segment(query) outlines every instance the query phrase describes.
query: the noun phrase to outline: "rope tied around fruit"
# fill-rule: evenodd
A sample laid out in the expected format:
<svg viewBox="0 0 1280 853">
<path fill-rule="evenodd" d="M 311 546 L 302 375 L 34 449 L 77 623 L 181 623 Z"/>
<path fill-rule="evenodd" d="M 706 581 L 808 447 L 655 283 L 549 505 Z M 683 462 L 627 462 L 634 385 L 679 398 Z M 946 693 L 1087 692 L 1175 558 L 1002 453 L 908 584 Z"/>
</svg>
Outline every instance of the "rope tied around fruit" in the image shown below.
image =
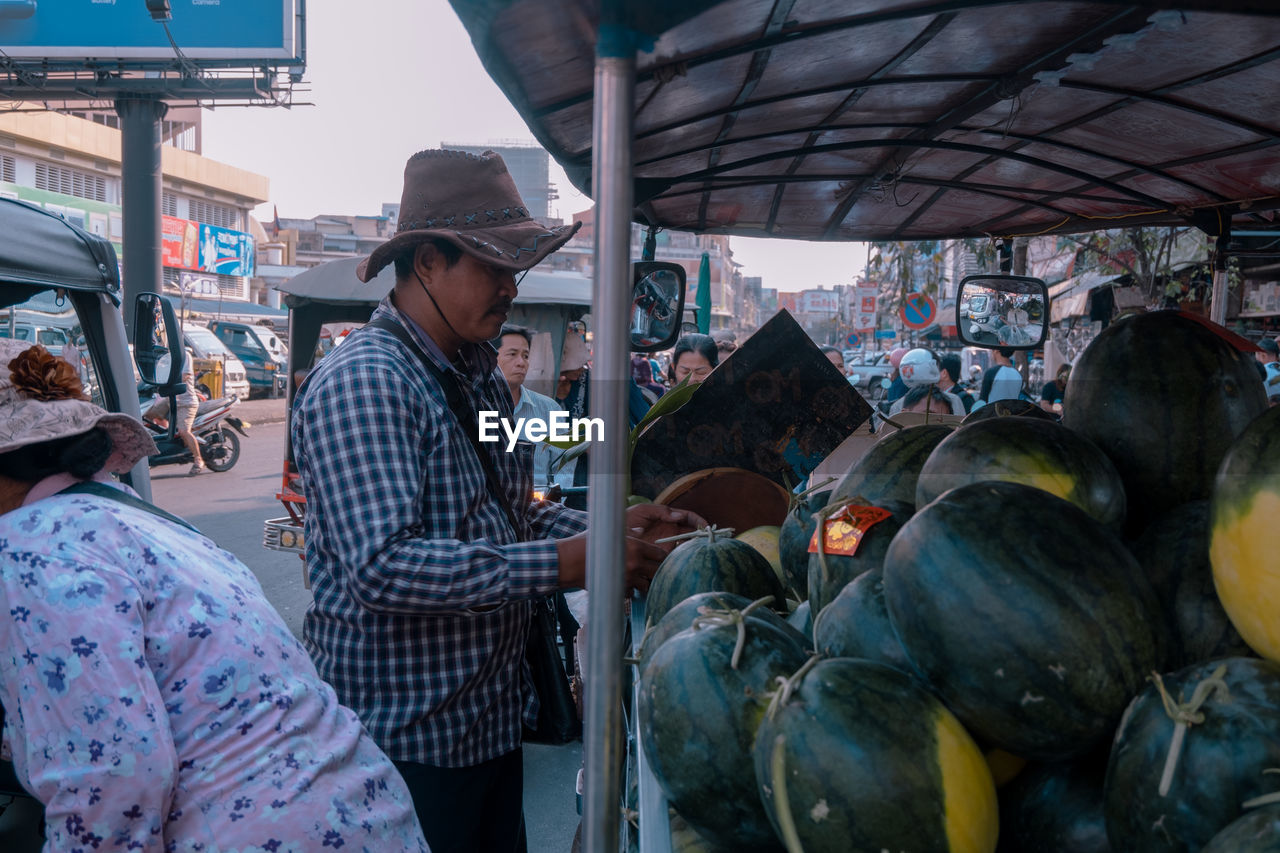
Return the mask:
<svg viewBox="0 0 1280 853">
<path fill-rule="evenodd" d="M 689 540 L 703 538 L 709 543 L 716 541 L 717 536 L 724 538 L 732 538 L 735 529 L 712 524 L 690 532 L 662 538 L 655 540 L 656 545 L 672 542 L 681 542 Z"/>
<path fill-rule="evenodd" d="M 779 676 L 775 678 L 778 688 L 770 694 L 770 702 L 766 710 L 766 718 L 771 720 L 775 718 L 778 711 L 788 703 L 794 691 L 812 668 L 824 658 L 821 654 L 814 654 L 791 677 Z"/>
<path fill-rule="evenodd" d="M 1248 809 L 1271 804 L 1280 803 L 1280 792 L 1271 792 L 1273 793 L 1263 795 L 1247 800 L 1242 803 L 1242 809 Z M 1280 774 L 1280 768 L 1267 768 L 1262 771 L 1263 774 Z"/>
<path fill-rule="evenodd" d="M 789 496 L 788 515 L 811 495 L 821 490 L 835 481 L 837 477 L 831 476 L 819 483 L 811 485 L 806 489 L 798 493 L 793 492 L 789 479 L 784 473 L 783 477 L 788 487 Z"/>
<path fill-rule="evenodd" d="M 774 595 L 768 595 L 756 600 L 740 610 L 733 609 L 723 610 L 708 610 L 693 621 L 691 628 L 695 630 L 719 627 L 737 627 L 737 637 L 731 660 L 731 668 L 737 670 L 746 640 L 746 617 L 756 609 L 774 600 Z"/>
<path fill-rule="evenodd" d="M 789 802 L 789 795 L 786 785 L 785 752 L 786 740 L 785 735 L 778 734 L 775 739 L 770 759 L 770 776 L 775 804 L 774 812 L 777 819 L 779 831 L 788 853 L 804 853 Z"/>
<path fill-rule="evenodd" d="M 1203 723 L 1206 715 L 1200 710 L 1216 691 L 1221 701 L 1230 701 L 1230 691 L 1225 681 L 1226 665 L 1220 665 L 1206 678 L 1197 685 L 1190 700 L 1180 704 L 1175 702 L 1166 689 L 1159 673 L 1153 673 L 1152 679 L 1160 695 L 1166 714 L 1176 723 L 1157 792 L 1162 798 L 1168 795 L 1179 760 L 1187 732 L 1191 726 Z"/>
</svg>

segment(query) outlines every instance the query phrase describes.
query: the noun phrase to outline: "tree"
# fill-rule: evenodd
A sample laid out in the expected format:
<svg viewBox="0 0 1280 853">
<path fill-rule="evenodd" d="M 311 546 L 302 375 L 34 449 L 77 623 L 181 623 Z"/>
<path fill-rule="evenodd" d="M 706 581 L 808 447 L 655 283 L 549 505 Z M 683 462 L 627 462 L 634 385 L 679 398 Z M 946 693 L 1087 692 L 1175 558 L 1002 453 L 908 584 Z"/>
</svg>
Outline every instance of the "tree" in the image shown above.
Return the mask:
<svg viewBox="0 0 1280 853">
<path fill-rule="evenodd" d="M 1075 274 L 1092 271 L 1127 274 L 1140 290 L 1147 305 L 1157 306 L 1162 303 L 1166 294 L 1181 290 L 1181 283 L 1175 281 L 1175 267 L 1207 258 L 1207 239 L 1203 232 L 1192 227 L 1135 227 L 1093 232 L 1081 235 L 1062 235 L 1059 246 L 1075 245 L 1079 250 Z"/>
<path fill-rule="evenodd" d="M 896 314 L 908 293 L 920 291 L 937 298 L 941 295 L 942 285 L 948 278 L 947 261 L 948 249 L 958 245 L 960 250 L 973 256 L 980 266 L 986 266 L 994 260 L 996 253 L 995 245 L 991 240 L 970 238 L 956 241 L 888 241 L 871 243 L 873 252 L 868 263 L 867 277 L 880 282 L 881 316 Z"/>
</svg>

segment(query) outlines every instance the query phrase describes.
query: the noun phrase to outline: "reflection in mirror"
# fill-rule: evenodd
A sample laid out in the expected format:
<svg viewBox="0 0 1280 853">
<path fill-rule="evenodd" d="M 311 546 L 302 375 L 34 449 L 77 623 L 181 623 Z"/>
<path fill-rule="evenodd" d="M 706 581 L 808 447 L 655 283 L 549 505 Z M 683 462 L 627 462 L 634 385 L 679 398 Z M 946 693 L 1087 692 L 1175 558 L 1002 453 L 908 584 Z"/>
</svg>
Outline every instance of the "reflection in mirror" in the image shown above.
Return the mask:
<svg viewBox="0 0 1280 853">
<path fill-rule="evenodd" d="M 967 344 L 991 348 L 1031 349 L 1041 345 L 1047 332 L 1048 304 L 1047 286 L 1040 279 L 1021 276 L 982 275 L 966 277 L 961 283 L 957 303 L 957 329 L 962 340 Z"/>
<path fill-rule="evenodd" d="M 679 264 L 658 262 L 638 262 L 634 266 L 633 302 L 630 317 L 630 349 L 634 352 L 652 351 L 669 347 L 679 334 L 685 287 L 685 271 Z"/>
<path fill-rule="evenodd" d="M 135 362 L 140 376 L 146 383 L 162 386 L 171 385 L 181 381 L 182 355 L 178 336 L 174 333 L 179 328 L 171 305 L 158 294 L 145 292 L 136 297 L 133 334 Z"/>
</svg>

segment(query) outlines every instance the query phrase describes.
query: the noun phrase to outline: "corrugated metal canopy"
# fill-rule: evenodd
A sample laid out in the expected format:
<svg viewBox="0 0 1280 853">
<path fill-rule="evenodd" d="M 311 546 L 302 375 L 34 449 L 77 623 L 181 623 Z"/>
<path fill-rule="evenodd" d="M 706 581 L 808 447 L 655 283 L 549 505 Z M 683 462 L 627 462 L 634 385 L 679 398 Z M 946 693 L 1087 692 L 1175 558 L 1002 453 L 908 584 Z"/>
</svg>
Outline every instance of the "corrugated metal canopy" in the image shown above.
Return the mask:
<svg viewBox="0 0 1280 853">
<path fill-rule="evenodd" d="M 1225 215 L 1244 228 L 1272 222 L 1280 197 L 1280 14 L 1276 0 L 1165 3 L 872 0 L 729 0 L 716 4 L 624 3 L 624 12 L 666 18 L 652 50 L 638 56 L 634 150 L 638 220 L 674 229 L 817 240 L 912 240 L 985 235 L 1010 236 L 1194 220 L 1212 233 Z M 451 0 L 487 69 L 578 188 L 590 194 L 593 68 L 600 0 Z"/>
</svg>

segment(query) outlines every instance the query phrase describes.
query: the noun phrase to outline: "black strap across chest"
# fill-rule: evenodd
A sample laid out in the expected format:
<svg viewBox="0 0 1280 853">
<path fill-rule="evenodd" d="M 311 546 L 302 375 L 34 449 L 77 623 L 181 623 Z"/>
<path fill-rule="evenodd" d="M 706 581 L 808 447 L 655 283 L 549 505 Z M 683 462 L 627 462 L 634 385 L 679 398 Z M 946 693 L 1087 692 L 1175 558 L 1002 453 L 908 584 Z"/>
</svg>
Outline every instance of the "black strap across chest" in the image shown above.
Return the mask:
<svg viewBox="0 0 1280 853">
<path fill-rule="evenodd" d="M 518 540 L 522 539 L 521 530 L 514 511 L 502 487 L 490 456 L 480 445 L 477 425 L 474 414 L 463 393 L 455 374 L 441 370 L 430 358 L 402 325 L 390 317 L 382 316 L 372 320 L 367 326 L 382 329 L 393 335 L 410 349 L 443 389 L 447 404 L 469 441 L 486 477 L 489 492 L 502 508 L 510 525 Z"/>
</svg>

